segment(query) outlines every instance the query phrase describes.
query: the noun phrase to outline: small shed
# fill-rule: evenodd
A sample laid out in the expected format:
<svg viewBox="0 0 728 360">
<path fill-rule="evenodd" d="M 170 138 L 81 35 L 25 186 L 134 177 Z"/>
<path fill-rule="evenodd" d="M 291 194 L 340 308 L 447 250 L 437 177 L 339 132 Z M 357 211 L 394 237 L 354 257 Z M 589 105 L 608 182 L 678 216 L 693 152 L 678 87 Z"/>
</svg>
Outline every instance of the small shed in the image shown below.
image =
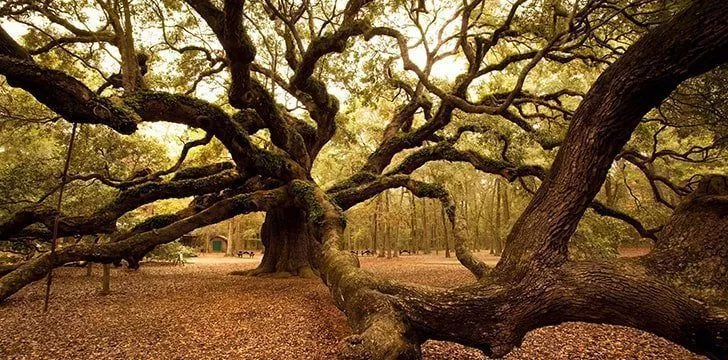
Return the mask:
<svg viewBox="0 0 728 360">
<path fill-rule="evenodd" d="M 207 246 L 208 252 L 217 253 L 225 253 L 227 250 L 229 242 L 227 238 L 223 236 L 218 235 L 209 239 Z"/>
</svg>

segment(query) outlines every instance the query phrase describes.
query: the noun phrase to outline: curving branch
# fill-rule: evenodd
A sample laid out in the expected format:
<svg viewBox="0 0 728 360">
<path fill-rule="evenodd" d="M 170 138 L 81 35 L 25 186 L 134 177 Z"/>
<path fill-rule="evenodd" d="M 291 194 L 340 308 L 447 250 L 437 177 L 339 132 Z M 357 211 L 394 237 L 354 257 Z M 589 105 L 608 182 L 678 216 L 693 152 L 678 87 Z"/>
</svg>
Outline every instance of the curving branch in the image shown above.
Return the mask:
<svg viewBox="0 0 728 360">
<path fill-rule="evenodd" d="M 101 233 L 110 233 L 116 230 L 116 221 L 124 214 L 141 206 L 158 200 L 172 198 L 180 198 L 218 192 L 228 188 L 234 188 L 242 183 L 246 177 L 233 170 L 228 170 L 221 173 L 201 178 L 175 180 L 159 183 L 148 183 L 122 190 L 113 201 L 90 215 L 84 216 L 71 216 L 60 214 L 58 232 L 59 236 L 82 235 Z M 46 206 L 33 206 L 21 210 L 12 215 L 10 219 L 0 224 L 0 239 L 8 239 L 13 237 L 29 226 L 35 223 L 42 223 L 46 228 L 50 229 L 56 217 L 56 212 Z"/>
<path fill-rule="evenodd" d="M 531 202 L 519 218 L 507 239 L 504 256 L 494 271 L 504 278 L 517 279 L 536 267 L 549 268 L 565 263 L 568 258 L 568 242 L 585 210 L 600 189 L 608 170 L 636 127 L 647 112 L 658 105 L 684 80 L 703 73 L 728 61 L 728 24 L 720 20 L 728 11 L 728 3 L 704 1 L 695 3 L 682 13 L 641 38 L 599 77 L 574 114 L 567 135 L 547 176 Z"/>
<path fill-rule="evenodd" d="M 6 275 L 0 278 L 0 301 L 4 300 L 23 287 L 44 277 L 50 268 L 58 267 L 69 262 L 85 260 L 102 263 L 110 263 L 125 257 L 131 257 L 144 255 L 152 248 L 157 245 L 173 241 L 183 235 L 199 227 L 213 224 L 237 215 L 257 211 L 264 211 L 274 207 L 284 205 L 288 200 L 286 187 L 234 196 L 217 202 L 201 211 L 152 230 L 136 234 L 120 241 L 101 244 L 82 244 L 65 247 L 59 250 L 54 254 L 47 253 L 32 259 Z"/>
<path fill-rule="evenodd" d="M 9 52 L 0 52 L 0 74 L 5 76 L 9 85 L 26 90 L 42 103 L 69 121 L 79 123 L 106 125 L 123 134 L 130 134 L 136 131 L 139 120 L 136 114 L 106 98 L 99 97 L 85 85 L 79 81 L 59 71 L 44 68 L 27 59 L 16 58 Z M 0 42 L 4 38 L 0 36 Z M 4 49 L 0 45 L 0 50 Z"/>
<path fill-rule="evenodd" d="M 531 176 L 542 178 L 546 176 L 546 170 L 538 166 L 528 165 L 522 166 L 518 166 L 504 160 L 491 159 L 483 156 L 472 150 L 458 150 L 450 142 L 442 142 L 433 146 L 424 147 L 407 156 L 402 162 L 391 170 L 386 174 L 394 174 L 398 173 L 409 174 L 422 166 L 428 162 L 444 160 L 454 162 L 464 162 L 469 163 L 476 169 L 483 172 L 502 176 L 511 182 L 520 177 Z"/>
<path fill-rule="evenodd" d="M 658 241 L 656 234 L 662 230 L 664 226 L 660 226 L 650 229 L 646 229 L 640 221 L 629 215 L 621 211 L 610 208 L 604 204 L 594 199 L 588 206 L 598 214 L 602 216 L 607 216 L 621 220 L 632 226 L 637 231 L 641 237 L 651 239 L 654 241 Z"/>
</svg>

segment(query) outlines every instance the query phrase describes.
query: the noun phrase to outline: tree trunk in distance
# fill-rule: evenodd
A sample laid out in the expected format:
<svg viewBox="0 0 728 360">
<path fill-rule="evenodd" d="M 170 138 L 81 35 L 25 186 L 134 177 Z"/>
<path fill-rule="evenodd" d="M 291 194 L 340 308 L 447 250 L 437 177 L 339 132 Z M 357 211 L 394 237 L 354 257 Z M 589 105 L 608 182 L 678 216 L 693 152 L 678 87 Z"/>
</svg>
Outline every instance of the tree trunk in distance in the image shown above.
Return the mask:
<svg viewBox="0 0 728 360">
<path fill-rule="evenodd" d="M 445 251 L 445 256 L 446 258 L 450 258 L 449 236 L 448 235 L 448 222 L 446 218 L 444 208 L 441 207 L 440 210 L 441 218 L 443 226 L 443 235 Z"/>
<path fill-rule="evenodd" d="M 234 224 L 234 218 L 232 218 L 228 220 L 227 233 L 227 239 L 228 239 L 226 251 L 226 256 L 232 256 L 233 252 L 233 248 Z"/>
<path fill-rule="evenodd" d="M 496 179 L 495 184 L 495 210 L 494 239 L 494 255 L 499 256 L 501 255 L 503 249 L 502 244 L 501 225 L 501 209 L 502 199 L 500 181 Z"/>
<path fill-rule="evenodd" d="M 421 209 L 422 215 L 422 245 L 424 248 L 424 254 L 430 254 L 431 247 L 430 244 L 430 234 L 428 234 L 427 213 L 426 209 L 427 201 L 426 199 L 422 199 Z"/>
<path fill-rule="evenodd" d="M 110 264 L 104 262 L 103 266 L 102 287 L 101 294 L 104 295 L 108 295 L 110 292 Z"/>
<path fill-rule="evenodd" d="M 417 243 L 417 233 L 416 224 L 417 226 L 416 217 L 416 210 L 417 212 L 416 206 L 415 195 L 410 194 L 409 198 L 410 202 L 410 237 L 409 244 L 410 250 L 413 254 L 417 254 L 419 250 L 419 247 Z"/>
<path fill-rule="evenodd" d="M 386 256 L 388 259 L 392 258 L 392 242 L 391 223 L 390 200 L 389 192 L 388 190 L 384 192 L 385 196 L 385 235 L 384 239 L 385 243 L 385 247 L 382 249 L 386 251 Z"/>
</svg>

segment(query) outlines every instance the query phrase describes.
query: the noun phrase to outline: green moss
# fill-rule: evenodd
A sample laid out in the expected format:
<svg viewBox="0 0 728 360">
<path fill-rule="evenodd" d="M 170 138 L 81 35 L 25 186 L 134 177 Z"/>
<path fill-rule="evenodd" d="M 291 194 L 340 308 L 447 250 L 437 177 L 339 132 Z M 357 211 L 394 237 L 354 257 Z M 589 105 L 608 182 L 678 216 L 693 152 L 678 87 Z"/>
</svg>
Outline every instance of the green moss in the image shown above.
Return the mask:
<svg viewBox="0 0 728 360">
<path fill-rule="evenodd" d="M 288 164 L 287 157 L 277 154 L 269 152 L 260 151 L 254 158 L 254 166 L 257 171 L 258 172 L 282 178 L 286 178 L 290 171 Z"/>
<path fill-rule="evenodd" d="M 258 205 L 253 201 L 251 195 L 245 195 L 241 196 L 237 196 L 232 198 L 233 203 L 233 207 L 235 208 L 237 212 L 243 212 L 257 209 Z"/>
<path fill-rule="evenodd" d="M 218 163 L 197 167 L 193 167 L 180 170 L 176 173 L 172 179 L 173 181 L 199 178 L 209 176 L 234 167 L 234 164 L 230 162 L 222 162 Z"/>
<path fill-rule="evenodd" d="M 353 188 L 364 183 L 372 182 L 377 180 L 378 176 L 373 173 L 364 171 L 355 174 L 345 181 L 337 184 L 333 186 L 327 190 L 328 193 L 332 193 L 344 190 Z"/>
<path fill-rule="evenodd" d="M 129 107 L 137 111 L 144 111 L 147 103 L 152 102 L 161 103 L 166 107 L 172 109 L 181 106 L 186 106 L 194 109 L 202 117 L 206 117 L 213 121 L 224 121 L 229 119 L 228 115 L 219 107 L 203 100 L 198 99 L 184 95 L 153 91 L 138 91 L 124 98 L 124 103 Z"/>
<path fill-rule="evenodd" d="M 307 205 L 307 209 L 306 210 L 309 223 L 316 225 L 320 225 L 323 223 L 325 215 L 325 210 L 318 201 L 316 197 L 314 185 L 304 181 L 298 180 L 294 180 L 291 184 L 291 191 L 297 202 Z"/>
</svg>

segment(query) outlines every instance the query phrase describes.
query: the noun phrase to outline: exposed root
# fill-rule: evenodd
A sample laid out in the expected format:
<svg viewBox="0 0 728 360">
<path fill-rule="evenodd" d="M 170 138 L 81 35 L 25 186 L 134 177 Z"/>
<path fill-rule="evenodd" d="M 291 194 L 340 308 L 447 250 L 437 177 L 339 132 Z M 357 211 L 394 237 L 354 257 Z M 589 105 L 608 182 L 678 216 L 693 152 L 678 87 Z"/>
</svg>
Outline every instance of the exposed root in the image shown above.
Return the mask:
<svg viewBox="0 0 728 360">
<path fill-rule="evenodd" d="M 344 339 L 338 346 L 338 354 L 340 359 L 355 360 L 382 359 L 395 359 L 399 360 L 420 359 L 422 355 L 419 344 L 408 340 L 404 335 L 404 326 L 400 323 L 391 322 L 385 318 L 374 322 L 364 333 L 352 335 Z"/>
</svg>

